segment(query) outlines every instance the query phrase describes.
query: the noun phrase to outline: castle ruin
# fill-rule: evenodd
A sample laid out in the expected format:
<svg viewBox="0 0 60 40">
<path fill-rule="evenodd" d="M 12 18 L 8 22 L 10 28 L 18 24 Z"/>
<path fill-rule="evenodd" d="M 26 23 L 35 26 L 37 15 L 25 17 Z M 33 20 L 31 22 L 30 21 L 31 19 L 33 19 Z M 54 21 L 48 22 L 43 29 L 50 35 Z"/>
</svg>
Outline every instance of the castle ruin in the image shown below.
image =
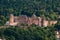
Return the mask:
<svg viewBox="0 0 60 40">
<path fill-rule="evenodd" d="M 57 23 L 57 21 L 53 20 L 50 21 L 45 19 L 46 18 L 38 17 L 37 16 L 33 14 L 31 17 L 27 17 L 26 15 L 15 16 L 12 14 L 10 14 L 10 18 L 8 22 L 5 24 L 8 25 L 15 26 L 19 24 L 23 24 L 22 23 L 30 25 L 33 24 L 44 27 L 49 26 L 50 26 Z"/>
</svg>

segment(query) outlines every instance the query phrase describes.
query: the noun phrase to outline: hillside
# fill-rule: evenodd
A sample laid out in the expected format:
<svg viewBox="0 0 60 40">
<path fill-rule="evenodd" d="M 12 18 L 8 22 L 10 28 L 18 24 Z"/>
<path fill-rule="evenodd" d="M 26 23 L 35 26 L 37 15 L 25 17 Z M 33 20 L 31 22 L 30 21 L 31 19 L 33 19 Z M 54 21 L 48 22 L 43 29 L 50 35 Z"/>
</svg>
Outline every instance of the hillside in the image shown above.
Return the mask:
<svg viewBox="0 0 60 40">
<path fill-rule="evenodd" d="M 54 33 L 56 32 L 54 31 L 59 31 L 60 33 L 60 19 L 58 20 L 57 20 L 59 15 L 60 15 L 60 0 L 0 0 L 0 39 L 13 40 L 56 40 L 57 38 L 56 37 L 56 33 L 58 32 Z M 25 24 L 22 24 L 22 26 L 18 25 L 20 26 L 8 26 L 10 25 L 7 26 L 5 25 L 8 20 L 9 22 L 10 14 L 13 14 L 15 16 L 23 15 L 27 15 L 27 17 L 30 17 L 34 14 L 39 17 L 45 18 L 45 19 L 49 21 L 54 20 L 56 20 L 58 21 L 57 24 L 50 26 L 44 27 L 44 28 L 36 25 L 34 24 L 33 24 L 29 26 L 25 26 Z"/>
<path fill-rule="evenodd" d="M 19 15 L 23 14 L 24 15 L 31 16 L 32 14 L 36 14 L 34 15 L 44 17 L 48 20 L 56 20 L 57 19 L 59 14 L 60 14 L 60 0 L 0 0 L 0 23 L 4 24 L 8 19 L 9 21 L 9 14 L 11 14 L 11 13 L 18 16 Z"/>
</svg>

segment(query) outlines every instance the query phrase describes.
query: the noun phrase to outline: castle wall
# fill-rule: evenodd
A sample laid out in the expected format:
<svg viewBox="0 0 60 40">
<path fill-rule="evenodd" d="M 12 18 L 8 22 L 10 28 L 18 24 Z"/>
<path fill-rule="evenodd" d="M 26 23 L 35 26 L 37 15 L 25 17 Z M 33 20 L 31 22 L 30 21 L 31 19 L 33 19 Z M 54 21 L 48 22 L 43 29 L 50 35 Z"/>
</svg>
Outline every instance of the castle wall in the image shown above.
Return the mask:
<svg viewBox="0 0 60 40">
<path fill-rule="evenodd" d="M 50 25 L 56 24 L 58 22 L 56 21 L 50 21 Z"/>
<path fill-rule="evenodd" d="M 48 26 L 48 21 L 46 19 L 43 23 L 43 26 L 46 27 Z"/>
<path fill-rule="evenodd" d="M 12 14 L 10 16 L 10 20 L 9 21 L 10 25 L 17 25 L 18 23 L 22 24 L 20 23 L 25 23 L 29 25 L 34 24 L 44 27 L 45 26 L 49 26 L 53 24 L 56 24 L 58 22 L 56 21 L 50 21 L 43 19 L 45 18 L 37 17 L 34 15 L 31 17 L 27 17 L 26 15 L 22 15 L 17 17 Z"/>
</svg>

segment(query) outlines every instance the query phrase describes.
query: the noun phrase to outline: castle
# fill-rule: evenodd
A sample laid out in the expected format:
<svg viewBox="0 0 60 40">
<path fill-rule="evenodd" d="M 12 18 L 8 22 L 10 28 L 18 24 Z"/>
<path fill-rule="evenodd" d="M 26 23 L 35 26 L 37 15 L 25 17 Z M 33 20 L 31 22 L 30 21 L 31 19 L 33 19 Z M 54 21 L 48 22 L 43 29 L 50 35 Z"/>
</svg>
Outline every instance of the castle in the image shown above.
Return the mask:
<svg viewBox="0 0 60 40">
<path fill-rule="evenodd" d="M 37 17 L 37 16 L 33 14 L 31 17 L 27 17 L 26 15 L 15 16 L 12 14 L 10 14 L 9 22 L 8 20 L 6 23 L 6 25 L 16 26 L 16 25 L 24 23 L 24 24 L 28 24 L 29 25 L 33 24 L 44 27 L 49 26 L 50 26 L 57 23 L 57 21 L 55 20 L 50 20 L 52 21 L 46 20 L 46 19 L 41 17 Z"/>
</svg>

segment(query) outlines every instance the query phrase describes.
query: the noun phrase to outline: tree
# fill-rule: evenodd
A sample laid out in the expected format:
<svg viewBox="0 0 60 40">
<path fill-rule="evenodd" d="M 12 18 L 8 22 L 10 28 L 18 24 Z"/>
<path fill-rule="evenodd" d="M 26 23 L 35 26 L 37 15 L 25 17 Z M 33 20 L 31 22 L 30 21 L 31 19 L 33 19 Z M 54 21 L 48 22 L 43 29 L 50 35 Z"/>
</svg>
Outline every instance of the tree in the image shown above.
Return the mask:
<svg viewBox="0 0 60 40">
<path fill-rule="evenodd" d="M 55 28 L 56 30 L 60 30 L 60 22 L 59 20 L 55 26 Z"/>
<path fill-rule="evenodd" d="M 12 27 L 1 30 L 0 28 L 0 34 L 4 36 L 3 37 L 7 40 L 18 40 L 16 39 L 21 40 L 56 40 L 55 35 L 55 33 L 52 27 L 48 27 L 42 28 L 38 26 L 33 26 L 35 27 L 31 26 L 26 28 L 24 27 L 25 28 L 20 28 L 18 27 L 14 28 Z M 2 37 L 1 35 L 0 37 Z"/>
</svg>

